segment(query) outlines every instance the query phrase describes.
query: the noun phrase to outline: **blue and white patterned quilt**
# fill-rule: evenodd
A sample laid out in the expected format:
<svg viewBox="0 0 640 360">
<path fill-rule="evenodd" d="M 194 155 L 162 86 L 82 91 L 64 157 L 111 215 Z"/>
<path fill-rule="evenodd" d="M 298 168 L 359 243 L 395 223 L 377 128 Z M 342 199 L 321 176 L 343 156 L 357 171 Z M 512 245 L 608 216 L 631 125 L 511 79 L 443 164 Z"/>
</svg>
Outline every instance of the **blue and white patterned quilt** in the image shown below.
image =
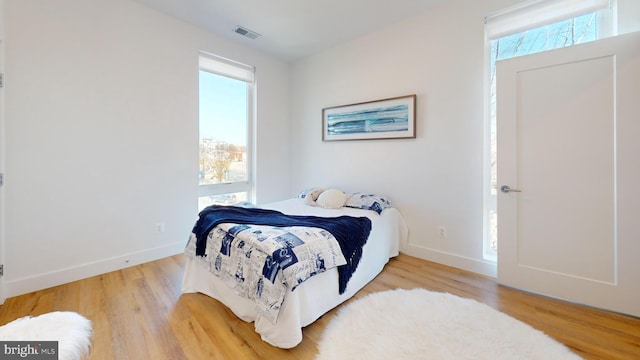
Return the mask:
<svg viewBox="0 0 640 360">
<path fill-rule="evenodd" d="M 191 234 L 185 254 L 202 263 L 212 273 L 220 277 L 236 294 L 255 301 L 257 313 L 275 323 L 288 288 L 292 289 L 312 276 L 332 268 L 348 264 L 336 239 L 329 231 L 320 228 L 296 226 L 288 227 L 276 227 L 268 225 L 221 223 L 208 233 L 204 256 L 196 255 L 197 235 Z"/>
</svg>

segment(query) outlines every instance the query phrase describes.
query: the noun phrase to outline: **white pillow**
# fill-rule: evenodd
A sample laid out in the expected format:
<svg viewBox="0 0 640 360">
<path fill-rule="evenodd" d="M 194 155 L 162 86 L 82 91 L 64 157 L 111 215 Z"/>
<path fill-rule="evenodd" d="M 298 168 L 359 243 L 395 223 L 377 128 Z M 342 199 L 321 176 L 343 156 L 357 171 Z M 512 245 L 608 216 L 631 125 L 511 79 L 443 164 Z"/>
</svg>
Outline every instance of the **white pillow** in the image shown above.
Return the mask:
<svg viewBox="0 0 640 360">
<path fill-rule="evenodd" d="M 316 201 L 317 205 L 321 207 L 331 209 L 335 209 L 343 207 L 348 199 L 347 195 L 341 191 L 337 189 L 328 189 L 319 195 Z"/>
</svg>

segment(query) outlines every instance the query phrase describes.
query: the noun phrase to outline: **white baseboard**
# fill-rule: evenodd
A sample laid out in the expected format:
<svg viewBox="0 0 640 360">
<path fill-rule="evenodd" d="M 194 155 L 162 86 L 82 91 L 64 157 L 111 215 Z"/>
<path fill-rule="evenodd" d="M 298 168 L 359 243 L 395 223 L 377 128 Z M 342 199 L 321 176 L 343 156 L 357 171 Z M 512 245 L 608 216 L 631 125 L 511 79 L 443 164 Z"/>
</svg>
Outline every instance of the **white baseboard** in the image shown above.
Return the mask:
<svg viewBox="0 0 640 360">
<path fill-rule="evenodd" d="M 114 257 L 46 273 L 4 282 L 4 297 L 8 298 L 43 289 L 102 274 L 181 253 L 184 251 L 185 243 L 181 241 L 172 244 Z M 492 277 L 497 277 L 497 263 L 489 261 L 474 259 L 452 253 L 445 252 L 412 244 L 406 244 L 402 252 L 408 255 Z"/>
<path fill-rule="evenodd" d="M 496 278 L 497 276 L 497 263 L 492 261 L 474 259 L 457 254 L 445 252 L 412 244 L 407 244 L 405 248 L 401 251 L 405 254 L 442 264 L 484 275 L 489 277 Z"/>
<path fill-rule="evenodd" d="M 61 269 L 45 273 L 4 282 L 4 297 L 7 298 L 24 294 L 71 282 L 148 262 L 175 255 L 183 252 L 185 247 L 185 242 L 181 241 L 159 247 L 126 254 L 93 262 Z"/>
</svg>

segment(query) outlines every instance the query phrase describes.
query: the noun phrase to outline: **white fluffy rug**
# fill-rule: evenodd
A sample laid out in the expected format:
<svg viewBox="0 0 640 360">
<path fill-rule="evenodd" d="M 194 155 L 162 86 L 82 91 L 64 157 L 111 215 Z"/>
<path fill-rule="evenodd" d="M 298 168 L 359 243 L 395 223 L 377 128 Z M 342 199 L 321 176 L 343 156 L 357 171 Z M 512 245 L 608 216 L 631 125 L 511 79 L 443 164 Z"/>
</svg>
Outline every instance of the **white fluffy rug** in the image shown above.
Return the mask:
<svg viewBox="0 0 640 360">
<path fill-rule="evenodd" d="M 74 312 L 52 312 L 34 317 L 28 316 L 20 318 L 0 327 L 0 340 L 25 341 L 58 341 L 58 352 L 60 360 L 71 360 L 82 359 L 89 354 L 91 342 L 92 328 L 91 321 L 79 314 Z"/>
<path fill-rule="evenodd" d="M 400 289 L 374 293 L 344 306 L 326 328 L 319 346 L 318 360 L 353 359 L 483 359 L 538 359 L 542 360 L 559 359 L 581 359 L 563 345 L 530 326 L 479 302 L 445 293 L 432 292 L 422 289 L 405 290 Z"/>
</svg>

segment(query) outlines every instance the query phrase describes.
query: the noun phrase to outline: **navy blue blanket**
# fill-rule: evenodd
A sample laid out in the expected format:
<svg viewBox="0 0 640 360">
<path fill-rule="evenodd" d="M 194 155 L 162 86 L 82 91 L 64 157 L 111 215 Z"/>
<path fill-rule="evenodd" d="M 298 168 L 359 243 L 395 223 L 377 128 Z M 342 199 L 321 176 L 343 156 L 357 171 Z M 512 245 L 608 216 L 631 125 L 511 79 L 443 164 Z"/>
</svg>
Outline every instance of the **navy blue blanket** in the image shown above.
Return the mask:
<svg viewBox="0 0 640 360">
<path fill-rule="evenodd" d="M 371 221 L 366 217 L 359 217 L 343 216 L 330 218 L 311 216 L 289 215 L 273 210 L 254 208 L 246 208 L 231 206 L 211 206 L 201 211 L 198 219 L 192 231 L 196 236 L 196 256 L 205 256 L 207 236 L 212 229 L 219 224 L 225 223 L 265 225 L 280 227 L 301 226 L 321 228 L 330 232 L 337 240 L 348 264 L 338 267 L 339 279 L 339 293 L 343 294 L 346 289 L 347 283 L 356 269 L 362 255 L 362 249 L 368 238 L 371 228 Z"/>
</svg>

